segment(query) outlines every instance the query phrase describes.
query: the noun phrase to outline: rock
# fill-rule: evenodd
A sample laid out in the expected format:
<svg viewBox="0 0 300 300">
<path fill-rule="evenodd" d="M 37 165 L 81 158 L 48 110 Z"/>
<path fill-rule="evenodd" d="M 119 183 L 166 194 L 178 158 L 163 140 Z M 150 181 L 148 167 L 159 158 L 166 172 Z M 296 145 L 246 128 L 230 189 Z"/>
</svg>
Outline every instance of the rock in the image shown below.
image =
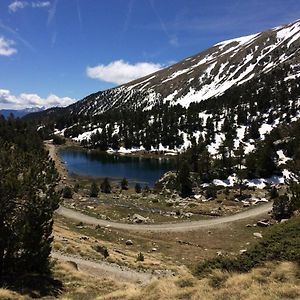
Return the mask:
<svg viewBox="0 0 300 300">
<path fill-rule="evenodd" d="M 80 240 L 89 240 L 89 237 L 85 236 L 82 236 L 81 235 Z"/>
<path fill-rule="evenodd" d="M 246 251 L 247 253 L 247 249 L 242 249 L 238 252 L 241 254 L 245 253 Z"/>
<path fill-rule="evenodd" d="M 125 244 L 128 245 L 133 245 L 133 241 L 131 240 L 126 240 Z"/>
<path fill-rule="evenodd" d="M 256 232 L 252 234 L 254 235 L 254 236 L 258 238 L 263 238 L 262 234 L 257 232 Z"/>
<path fill-rule="evenodd" d="M 150 250 L 153 252 L 156 252 L 157 250 L 158 249 L 154 247 Z"/>
<path fill-rule="evenodd" d="M 245 226 L 249 228 L 253 226 L 251 224 L 247 224 L 247 225 Z"/>
<path fill-rule="evenodd" d="M 262 221 L 258 221 L 257 224 L 257 226 L 262 227 L 268 227 L 269 225 L 269 223 L 267 222 Z"/>
<path fill-rule="evenodd" d="M 217 255 L 220 256 L 222 256 L 222 251 L 217 251 Z"/>
<path fill-rule="evenodd" d="M 280 222 L 280 223 L 284 223 L 288 221 L 288 219 L 282 219 Z"/>
<path fill-rule="evenodd" d="M 150 218 L 146 218 L 138 214 L 134 214 L 132 218 L 133 222 L 136 223 L 144 223 L 142 222 L 146 223 L 149 219 Z"/>
</svg>

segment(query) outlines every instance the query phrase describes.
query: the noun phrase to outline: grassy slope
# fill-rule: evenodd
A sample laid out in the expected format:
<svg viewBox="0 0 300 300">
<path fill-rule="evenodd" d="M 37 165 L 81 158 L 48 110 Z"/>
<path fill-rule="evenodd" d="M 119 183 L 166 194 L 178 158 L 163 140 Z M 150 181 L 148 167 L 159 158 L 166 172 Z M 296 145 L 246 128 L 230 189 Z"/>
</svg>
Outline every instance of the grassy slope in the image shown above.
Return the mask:
<svg viewBox="0 0 300 300">
<path fill-rule="evenodd" d="M 283 224 L 279 224 L 275 225 L 267 231 L 263 239 L 258 243 L 253 246 L 245 253 L 234 259 L 225 257 L 218 257 L 211 260 L 208 260 L 198 265 L 196 269 L 196 274 L 202 276 L 214 269 L 221 269 L 227 271 L 246 272 L 257 266 L 261 265 L 267 261 L 291 261 L 300 264 L 300 217 L 298 216 L 290 220 Z"/>
</svg>

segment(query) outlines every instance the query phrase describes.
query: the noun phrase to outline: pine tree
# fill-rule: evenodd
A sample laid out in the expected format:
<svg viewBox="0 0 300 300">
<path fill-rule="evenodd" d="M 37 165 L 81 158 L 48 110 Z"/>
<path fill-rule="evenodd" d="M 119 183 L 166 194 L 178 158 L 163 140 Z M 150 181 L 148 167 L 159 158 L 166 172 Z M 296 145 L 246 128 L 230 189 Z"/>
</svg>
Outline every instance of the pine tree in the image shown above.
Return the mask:
<svg viewBox="0 0 300 300">
<path fill-rule="evenodd" d="M 177 176 L 177 180 L 179 184 L 180 188 L 180 192 L 182 197 L 188 197 L 192 195 L 192 185 L 190 177 L 190 171 L 188 163 L 185 160 L 181 165 Z"/>
<path fill-rule="evenodd" d="M 99 193 L 99 188 L 97 184 L 95 184 L 97 183 L 93 181 L 90 188 L 90 197 L 97 197 Z"/>
<path fill-rule="evenodd" d="M 101 192 L 106 193 L 111 193 L 111 186 L 107 177 L 103 179 L 105 180 L 101 183 L 100 189 L 101 187 Z"/>
<path fill-rule="evenodd" d="M 121 189 L 123 190 L 127 190 L 128 188 L 128 182 L 126 178 L 124 177 L 121 182 Z"/>
<path fill-rule="evenodd" d="M 142 189 L 140 184 L 138 183 L 136 183 L 135 188 L 136 193 L 141 193 Z"/>
</svg>

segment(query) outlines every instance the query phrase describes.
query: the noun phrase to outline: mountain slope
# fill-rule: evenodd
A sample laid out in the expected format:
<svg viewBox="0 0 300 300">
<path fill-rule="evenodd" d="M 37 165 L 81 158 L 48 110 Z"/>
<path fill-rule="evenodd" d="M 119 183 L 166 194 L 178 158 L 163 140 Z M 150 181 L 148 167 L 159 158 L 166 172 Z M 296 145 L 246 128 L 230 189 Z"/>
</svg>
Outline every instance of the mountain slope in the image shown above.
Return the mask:
<svg viewBox="0 0 300 300">
<path fill-rule="evenodd" d="M 222 148 L 230 146 L 230 154 L 243 141 L 247 154 L 255 149 L 257 143 L 265 138 L 271 130 L 282 124 L 297 120 L 299 116 L 300 87 L 299 83 L 300 69 L 300 20 L 295 22 L 260 33 L 219 43 L 207 50 L 160 71 L 116 88 L 92 94 L 80 101 L 66 108 L 52 109 L 36 114 L 29 115 L 28 118 L 35 119 L 40 123 L 51 125 L 43 130 L 50 133 L 55 127 L 57 132 L 81 142 L 85 145 L 103 150 L 124 148 L 129 149 L 133 148 L 151 150 L 184 150 L 196 143 L 203 143 L 211 155 L 217 155 Z"/>
<path fill-rule="evenodd" d="M 260 33 L 218 43 L 211 48 L 160 71 L 116 88 L 94 94 L 80 102 L 80 109 L 76 108 L 76 113 L 83 114 L 90 114 L 101 113 L 109 109 L 125 105 L 131 107 L 137 106 L 148 109 L 160 101 L 188 106 L 192 102 L 197 102 L 220 95 L 233 86 L 240 85 L 263 73 L 267 73 L 284 64 L 288 64 L 294 67 L 292 76 L 300 76 L 300 58 L 299 54 L 300 44 L 300 20 L 295 22 Z"/>
<path fill-rule="evenodd" d="M 0 115 L 4 116 L 6 119 L 9 115 L 13 114 L 15 118 L 16 117 L 20 117 L 20 118 L 28 114 L 29 114 L 42 111 L 45 110 L 45 107 L 33 107 L 31 108 L 27 108 L 18 110 L 14 109 L 0 109 Z"/>
</svg>

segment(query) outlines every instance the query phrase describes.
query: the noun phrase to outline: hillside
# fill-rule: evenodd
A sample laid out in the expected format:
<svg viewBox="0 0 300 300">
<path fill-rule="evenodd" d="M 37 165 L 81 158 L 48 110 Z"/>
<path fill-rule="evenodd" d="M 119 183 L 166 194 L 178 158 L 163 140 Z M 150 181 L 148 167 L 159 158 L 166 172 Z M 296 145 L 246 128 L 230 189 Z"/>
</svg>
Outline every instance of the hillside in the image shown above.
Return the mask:
<svg viewBox="0 0 300 300">
<path fill-rule="evenodd" d="M 236 170 L 236 162 L 232 158 L 236 156 L 238 148 L 249 157 L 247 178 L 265 178 L 276 174 L 275 182 L 283 183 L 282 173 L 288 178 L 289 174 L 282 163 L 293 156 L 287 157 L 280 147 L 275 147 L 276 137 L 271 140 L 267 136 L 279 126 L 291 124 L 299 119 L 300 89 L 298 76 L 300 71 L 299 57 L 300 29 L 300 20 L 295 22 L 253 35 L 219 43 L 211 48 L 156 73 L 116 88 L 93 94 L 66 108 L 52 109 L 36 114 L 32 114 L 27 117 L 33 119 L 40 125 L 40 134 L 47 139 L 55 132 L 80 142 L 82 146 L 112 152 L 116 151 L 128 153 L 135 151 L 160 151 L 172 155 L 185 151 L 192 146 L 197 152 L 191 162 L 196 159 L 196 163 L 201 162 L 202 166 L 192 165 L 193 171 L 205 173 L 205 181 L 213 179 L 226 179 L 228 184 L 232 184 L 232 175 Z M 207 175 L 208 166 L 214 170 Z M 261 161 L 253 163 L 254 157 Z M 264 147 L 264 140 L 268 142 Z"/>
</svg>

